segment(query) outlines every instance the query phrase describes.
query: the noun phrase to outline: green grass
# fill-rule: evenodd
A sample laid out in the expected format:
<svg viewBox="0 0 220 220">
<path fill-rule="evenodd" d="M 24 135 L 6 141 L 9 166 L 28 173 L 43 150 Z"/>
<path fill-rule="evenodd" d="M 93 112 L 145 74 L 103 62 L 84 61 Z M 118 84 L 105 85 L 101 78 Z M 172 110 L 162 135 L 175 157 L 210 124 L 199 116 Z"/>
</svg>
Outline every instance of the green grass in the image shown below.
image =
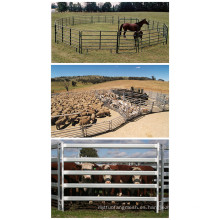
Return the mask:
<svg viewBox="0 0 220 220">
<path fill-rule="evenodd" d="M 128 17 L 151 20 L 158 21 L 162 23 L 166 23 L 169 27 L 169 13 L 165 12 L 123 12 L 93 13 L 80 13 L 68 12 L 66 13 L 52 13 L 52 50 L 52 62 L 55 63 L 169 63 L 169 43 L 166 45 L 161 44 L 145 48 L 139 53 L 124 53 L 116 54 L 114 50 L 111 54 L 110 50 L 96 50 L 81 54 L 75 52 L 73 48 L 61 43 L 57 44 L 54 41 L 54 21 L 59 18 L 63 18 L 72 16 L 91 15 L 104 15 L 114 16 L 115 24 L 92 24 L 75 25 L 74 28 L 82 30 L 110 30 L 117 31 L 117 17 Z"/>
<path fill-rule="evenodd" d="M 158 214 L 153 211 L 138 210 L 134 211 L 128 210 L 123 211 L 121 210 L 89 210 L 85 209 L 75 210 L 68 210 L 64 212 L 56 210 L 58 209 L 54 207 L 52 207 L 51 213 L 51 217 L 54 218 L 167 218 L 169 217 L 169 213 L 167 210 L 159 213 Z"/>
</svg>

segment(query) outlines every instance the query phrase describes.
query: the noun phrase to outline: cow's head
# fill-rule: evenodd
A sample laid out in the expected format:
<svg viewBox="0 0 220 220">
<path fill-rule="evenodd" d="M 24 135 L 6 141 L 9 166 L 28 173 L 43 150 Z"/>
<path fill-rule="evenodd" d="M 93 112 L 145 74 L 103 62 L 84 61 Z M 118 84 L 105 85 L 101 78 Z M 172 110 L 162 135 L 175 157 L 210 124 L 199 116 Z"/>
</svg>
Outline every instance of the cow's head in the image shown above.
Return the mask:
<svg viewBox="0 0 220 220">
<path fill-rule="evenodd" d="M 132 182 L 135 184 L 140 184 L 142 182 L 142 178 L 141 175 L 133 175 L 132 178 Z M 138 167 L 132 167 L 132 171 L 140 171 L 142 170 Z"/>
<path fill-rule="evenodd" d="M 82 163 L 81 166 L 81 170 L 92 170 L 94 166 L 94 164 L 90 163 Z M 85 174 L 87 175 L 83 175 L 83 180 L 89 181 L 88 182 L 92 180 L 92 179 L 91 175 Z"/>
<path fill-rule="evenodd" d="M 103 175 L 104 182 L 107 184 L 110 184 L 111 182 L 112 176 L 110 175 Z M 110 166 L 108 165 L 103 165 L 103 170 L 110 170 Z"/>
</svg>

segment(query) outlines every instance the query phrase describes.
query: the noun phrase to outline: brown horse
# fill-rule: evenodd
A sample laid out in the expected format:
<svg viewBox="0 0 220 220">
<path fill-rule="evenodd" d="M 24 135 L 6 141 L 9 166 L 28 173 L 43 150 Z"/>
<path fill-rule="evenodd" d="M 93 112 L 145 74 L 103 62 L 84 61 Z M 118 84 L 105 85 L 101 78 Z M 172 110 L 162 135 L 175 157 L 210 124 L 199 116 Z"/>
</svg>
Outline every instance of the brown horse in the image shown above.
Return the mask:
<svg viewBox="0 0 220 220">
<path fill-rule="evenodd" d="M 120 27 L 120 34 L 121 36 L 122 27 L 124 30 L 124 37 L 126 37 L 125 35 L 127 30 L 134 31 L 140 31 L 142 26 L 144 25 L 142 24 L 146 24 L 149 25 L 149 23 L 145 20 L 147 19 L 143 19 L 143 20 L 134 24 L 126 23 L 122 24 Z"/>
</svg>

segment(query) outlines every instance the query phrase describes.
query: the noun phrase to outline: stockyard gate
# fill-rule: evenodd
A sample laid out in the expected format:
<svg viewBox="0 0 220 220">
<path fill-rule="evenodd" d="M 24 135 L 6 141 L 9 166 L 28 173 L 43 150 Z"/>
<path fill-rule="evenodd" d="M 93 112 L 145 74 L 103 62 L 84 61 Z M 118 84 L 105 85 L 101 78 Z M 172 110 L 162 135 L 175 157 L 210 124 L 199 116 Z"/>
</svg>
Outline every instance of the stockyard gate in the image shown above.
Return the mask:
<svg viewBox="0 0 220 220">
<path fill-rule="evenodd" d="M 62 43 L 67 45 L 73 48 L 73 51 L 80 53 L 87 53 L 93 50 L 108 50 L 112 53 L 113 52 L 119 53 L 134 52 L 141 52 L 143 48 L 159 44 L 167 44 L 168 40 L 168 26 L 161 22 L 148 20 L 149 25 L 143 25 L 141 32 L 130 31 L 126 31 L 126 38 L 123 37 L 124 30 L 120 31 L 121 24 L 128 23 L 136 23 L 141 20 L 137 18 L 122 18 L 118 17 L 117 19 L 113 16 L 73 16 L 71 17 L 67 17 L 56 20 L 54 25 L 55 33 L 55 43 Z M 104 24 L 108 27 L 109 31 L 101 30 L 94 30 L 94 26 L 98 24 Z M 91 24 L 90 30 L 85 30 L 81 27 L 86 24 Z"/>
<path fill-rule="evenodd" d="M 164 210 L 168 210 L 169 198 L 169 160 L 168 158 L 169 148 L 158 144 L 69 144 L 61 142 L 51 145 L 52 155 L 51 163 L 52 167 L 51 173 L 52 177 L 51 189 L 52 195 L 51 194 L 52 205 L 63 211 L 68 209 L 72 206 L 78 209 L 82 208 L 91 209 L 99 209 L 100 205 L 116 205 L 119 207 L 125 206 L 145 211 L 149 210 L 153 210 L 157 213 Z M 142 158 L 138 157 L 134 157 L 130 158 L 126 157 L 109 158 L 99 157 L 75 157 L 67 156 L 66 152 L 71 149 L 78 150 L 81 148 L 110 149 L 135 149 L 150 150 L 155 152 L 155 157 L 150 156 Z M 86 181 L 88 177 L 90 177 L 90 181 Z"/>
<path fill-rule="evenodd" d="M 119 116 L 110 120 L 103 121 L 99 123 L 95 122 L 91 123 L 71 126 L 65 127 L 68 125 L 64 124 L 59 130 L 51 130 L 51 138 L 79 137 L 91 137 L 100 134 L 108 132 L 114 132 L 114 131 L 130 121 L 138 117 L 153 113 L 157 113 L 167 111 L 169 111 L 169 96 L 170 95 L 151 91 L 146 91 L 142 89 L 132 87 L 130 90 L 117 88 L 109 90 L 92 90 L 88 92 L 75 93 L 66 93 L 66 98 L 68 102 L 71 102 L 70 97 L 75 100 L 80 96 L 80 101 L 85 94 L 90 100 L 94 98 L 100 102 L 104 107 L 118 113 Z M 68 123 L 68 117 L 75 115 L 75 117 L 82 115 L 82 113 L 85 111 L 81 109 L 80 111 L 72 113 L 64 114 L 60 114 L 56 112 L 51 115 L 51 121 L 58 120 L 62 120 L 62 118 L 67 118 L 67 121 L 64 121 L 64 123 Z M 57 97 L 61 94 L 52 94 L 52 98 L 56 104 L 60 102 Z"/>
</svg>

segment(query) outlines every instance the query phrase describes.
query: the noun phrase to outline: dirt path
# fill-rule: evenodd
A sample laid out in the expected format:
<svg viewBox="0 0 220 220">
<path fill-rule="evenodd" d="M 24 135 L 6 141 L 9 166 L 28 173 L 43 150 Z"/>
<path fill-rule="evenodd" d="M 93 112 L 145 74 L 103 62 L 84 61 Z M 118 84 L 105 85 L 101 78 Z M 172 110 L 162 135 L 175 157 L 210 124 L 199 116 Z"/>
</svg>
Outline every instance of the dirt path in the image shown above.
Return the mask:
<svg viewBox="0 0 220 220">
<path fill-rule="evenodd" d="M 113 132 L 109 132 L 95 137 L 130 137 L 165 137 L 169 137 L 169 112 L 162 112 L 160 113 L 156 113 L 147 115 L 143 117 L 130 122 L 117 130 Z"/>
</svg>

